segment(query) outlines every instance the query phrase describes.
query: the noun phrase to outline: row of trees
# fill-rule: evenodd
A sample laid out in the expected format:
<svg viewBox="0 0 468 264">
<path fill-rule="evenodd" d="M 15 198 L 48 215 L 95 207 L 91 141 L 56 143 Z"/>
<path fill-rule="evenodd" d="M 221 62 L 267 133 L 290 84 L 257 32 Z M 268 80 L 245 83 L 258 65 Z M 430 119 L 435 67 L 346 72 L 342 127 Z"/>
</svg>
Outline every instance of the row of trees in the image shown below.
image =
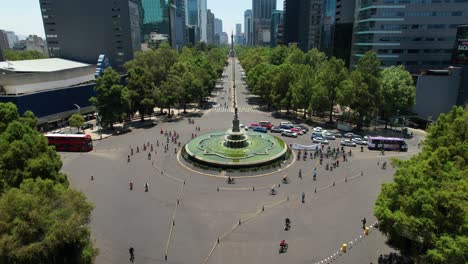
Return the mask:
<svg viewBox="0 0 468 264">
<path fill-rule="evenodd" d="M 11 103 L 0 103 L 0 253 L 0 263 L 92 263 L 97 253 L 90 239 L 90 229 L 88 225 L 93 206 L 89 203 L 81 192 L 70 189 L 66 175 L 60 172 L 62 162 L 53 147 L 48 146 L 47 139 L 36 130 L 37 119 L 32 112 L 25 112 L 23 116 L 19 115 L 16 106 Z"/>
<path fill-rule="evenodd" d="M 23 50 L 25 51 L 19 50 L 11 50 L 5 49 L 7 50 L 3 50 L 4 54 L 6 60 L 12 61 L 21 60 L 25 60 L 42 59 L 47 57 L 42 53 L 38 51 L 34 50 Z"/>
<path fill-rule="evenodd" d="M 179 54 L 167 44 L 163 44 L 157 49 L 137 53 L 134 59 L 124 64 L 129 73 L 123 86 L 120 75 L 110 68 L 105 71 L 102 77 L 97 80 L 95 91 L 97 95 L 90 100 L 92 104 L 96 106 L 104 126 L 112 126 L 116 122 L 120 122 L 138 112 L 143 121 L 145 115 L 152 114 L 155 107 L 168 109 L 168 115 L 173 107 L 179 107 L 185 111 L 190 104 L 195 103 L 201 106 L 206 98 L 211 95 L 217 80 L 221 75 L 225 66 L 227 50 L 220 48 L 207 47 L 205 44 L 201 43 L 192 48 L 184 47 Z"/>
<path fill-rule="evenodd" d="M 468 148 L 468 111 L 460 107 L 455 107 L 447 114 L 442 114 L 438 119 L 429 129 L 428 135 L 424 142 L 422 152 L 408 160 L 395 160 L 394 163 L 398 168 L 394 176 L 394 182 L 384 184 L 375 204 L 374 213 L 379 220 L 380 230 L 386 234 L 392 244 L 406 253 L 413 256 L 416 263 L 430 263 L 434 264 L 453 263 L 461 264 L 468 262 L 468 172 L 467 168 Z"/>
<path fill-rule="evenodd" d="M 329 122 L 332 122 L 333 110 L 336 105 L 346 108 L 351 109 L 353 119 L 359 127 L 368 122 L 374 116 L 382 116 L 387 122 L 398 112 L 403 112 L 413 105 L 415 100 L 415 88 L 410 74 L 401 66 L 390 67 L 382 70 L 380 67 L 381 63 L 374 52 L 368 52 L 359 60 L 354 70 L 350 73 L 345 66 L 344 61 L 335 57 L 327 58 L 325 54 L 314 48 L 306 53 L 295 47 L 279 46 L 273 49 L 261 47 L 242 49 L 238 52 L 239 58 L 247 76 L 247 83 L 252 92 L 260 96 L 269 108 L 291 110 L 303 110 L 304 117 L 308 114 L 329 112 Z"/>
</svg>

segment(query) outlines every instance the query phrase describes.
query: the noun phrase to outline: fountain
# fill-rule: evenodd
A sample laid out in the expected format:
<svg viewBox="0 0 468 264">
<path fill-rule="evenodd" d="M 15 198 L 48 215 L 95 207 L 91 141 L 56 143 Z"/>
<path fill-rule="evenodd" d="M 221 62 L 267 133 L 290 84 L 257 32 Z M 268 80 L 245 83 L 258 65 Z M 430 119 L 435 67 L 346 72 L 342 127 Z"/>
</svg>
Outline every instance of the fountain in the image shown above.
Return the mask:
<svg viewBox="0 0 468 264">
<path fill-rule="evenodd" d="M 287 158 L 288 148 L 286 144 L 279 138 L 269 134 L 250 131 L 246 131 L 240 128 L 237 110 L 235 107 L 235 114 L 232 123 L 232 128 L 226 131 L 217 131 L 201 135 L 195 138 L 186 144 L 183 150 L 183 155 L 186 160 L 210 167 L 221 168 L 228 168 L 233 169 L 259 167 L 274 163 L 283 161 Z"/>
</svg>

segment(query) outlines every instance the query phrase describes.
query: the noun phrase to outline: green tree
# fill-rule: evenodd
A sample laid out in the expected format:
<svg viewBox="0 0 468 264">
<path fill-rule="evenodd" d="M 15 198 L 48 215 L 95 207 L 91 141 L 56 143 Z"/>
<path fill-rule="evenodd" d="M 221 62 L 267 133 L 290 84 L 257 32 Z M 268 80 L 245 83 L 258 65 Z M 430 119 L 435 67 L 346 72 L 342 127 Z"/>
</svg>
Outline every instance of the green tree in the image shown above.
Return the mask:
<svg viewBox="0 0 468 264">
<path fill-rule="evenodd" d="M 292 98 L 291 103 L 293 108 L 298 109 L 304 109 L 303 116 L 305 118 L 307 114 L 307 110 L 310 104 L 310 100 L 312 95 L 313 89 L 312 89 L 315 78 L 315 74 L 312 69 L 309 65 L 301 65 L 297 67 L 297 75 L 294 80 L 290 85 L 291 92 L 292 94 Z"/>
<path fill-rule="evenodd" d="M 19 189 L 13 188 L 2 195 L 0 199 L 0 262 L 21 264 L 34 263 L 89 263 L 93 263 L 97 251 L 91 244 L 89 223 L 91 211 L 93 206 L 87 202 L 83 194 L 79 192 L 71 190 L 60 184 L 55 183 L 51 180 L 29 179 L 24 181 Z"/>
<path fill-rule="evenodd" d="M 288 64 L 281 64 L 281 65 L 273 69 L 272 74 L 272 84 L 271 95 L 272 102 L 274 106 L 280 109 L 285 107 L 288 113 L 291 107 L 291 103 L 292 93 L 290 89 L 290 84 L 292 84 L 297 75 L 295 66 Z"/>
<path fill-rule="evenodd" d="M 348 78 L 348 72 L 344 64 L 343 60 L 333 57 L 320 68 L 317 75 L 315 88 L 317 89 L 316 96 L 315 100 L 321 101 L 326 106 L 329 113 L 329 122 L 332 123 L 333 121 L 333 111 L 334 107 L 337 103 L 338 99 L 343 96 L 344 91 L 346 83 L 345 82 Z"/>
<path fill-rule="evenodd" d="M 7 103 L 0 103 L 0 133 L 1 133 L 7 128 L 8 124 L 15 120 L 18 120 L 19 116 L 18 110 L 15 104 L 9 102 Z"/>
<path fill-rule="evenodd" d="M 25 124 L 31 128 L 34 129 L 36 129 L 38 123 L 38 119 L 34 114 L 32 111 L 28 110 L 24 112 L 23 116 L 19 118 L 19 121 Z"/>
<path fill-rule="evenodd" d="M 155 105 L 154 98 L 155 87 L 150 72 L 144 68 L 139 66 L 129 69 L 128 73 L 127 82 L 127 86 L 130 102 L 130 110 L 132 113 L 139 112 L 142 121 L 144 121 L 144 116 L 153 113 L 154 105 Z"/>
<path fill-rule="evenodd" d="M 305 55 L 299 48 L 292 46 L 293 47 L 289 48 L 289 53 L 287 57 L 285 58 L 284 63 L 295 64 L 304 64 L 305 60 Z"/>
<path fill-rule="evenodd" d="M 282 45 L 278 45 L 280 46 L 277 46 L 271 50 L 271 54 L 269 59 L 269 63 L 273 65 L 277 65 L 278 66 L 284 63 L 289 54 L 289 51 L 287 47 Z"/>
<path fill-rule="evenodd" d="M 129 99 L 128 90 L 121 85 L 119 74 L 111 68 L 107 68 L 101 77 L 96 80 L 95 92 L 97 94 L 89 100 L 96 108 L 99 114 L 101 124 L 106 127 L 110 126 L 112 129 L 115 122 L 122 122 L 129 108 Z"/>
<path fill-rule="evenodd" d="M 79 132 L 80 127 L 82 127 L 84 125 L 85 121 L 84 117 L 80 114 L 76 113 L 78 114 L 73 114 L 69 119 L 70 126 L 72 127 L 76 127 L 78 130 Z"/>
<path fill-rule="evenodd" d="M 308 65 L 312 68 L 313 71 L 316 71 L 321 68 L 323 64 L 327 61 L 327 57 L 326 57 L 325 53 L 324 53 L 317 50 L 319 49 L 313 48 L 304 55 L 304 63 Z"/>
<path fill-rule="evenodd" d="M 382 75 L 380 67 L 380 61 L 377 57 L 377 54 L 373 51 L 368 51 L 358 61 L 355 69 L 351 74 L 351 79 L 354 85 L 348 85 L 348 89 L 355 89 L 353 90 L 348 90 L 347 95 L 348 99 L 345 100 L 357 115 L 357 128 L 361 129 L 365 122 L 370 120 L 371 118 L 376 112 L 381 102 L 381 83 Z M 355 98 L 351 102 L 349 98 Z"/>
<path fill-rule="evenodd" d="M 424 144 L 422 152 L 408 160 L 395 160 L 394 163 L 397 167 L 393 182 L 384 184 L 375 204 L 374 213 L 380 224 L 379 229 L 388 236 L 390 243 L 414 257 L 417 263 L 465 263 L 468 258 L 467 244 L 468 224 L 468 171 L 466 166 L 468 155 L 468 112 L 460 107 L 455 107 L 447 114 L 442 114 L 430 129 Z"/>
<path fill-rule="evenodd" d="M 4 52 L 5 59 L 10 61 L 23 60 L 28 60 L 41 59 L 46 58 L 46 56 L 38 51 L 34 50 L 26 50 L 22 51 L 16 50 L 3 50 Z"/>
<path fill-rule="evenodd" d="M 389 120 L 398 112 L 402 113 L 415 104 L 415 87 L 411 76 L 409 72 L 405 70 L 404 66 L 400 65 L 398 66 L 393 66 L 386 68 L 382 71 L 382 90 L 381 88 L 382 102 L 380 105 L 381 112 L 386 122 L 385 127 L 386 129 Z"/>
</svg>

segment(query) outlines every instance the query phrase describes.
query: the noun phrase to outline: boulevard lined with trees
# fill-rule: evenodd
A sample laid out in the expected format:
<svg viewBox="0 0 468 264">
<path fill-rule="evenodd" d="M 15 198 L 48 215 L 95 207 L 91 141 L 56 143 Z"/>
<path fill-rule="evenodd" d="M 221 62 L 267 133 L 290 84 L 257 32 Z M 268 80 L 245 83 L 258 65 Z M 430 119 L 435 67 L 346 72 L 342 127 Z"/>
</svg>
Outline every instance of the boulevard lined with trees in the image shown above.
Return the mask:
<svg viewBox="0 0 468 264">
<path fill-rule="evenodd" d="M 359 60 L 355 69 L 350 73 L 346 67 L 343 60 L 333 57 L 328 59 L 325 54 L 314 49 L 304 53 L 296 47 L 279 46 L 273 49 L 261 47 L 239 49 L 238 54 L 239 59 L 246 72 L 248 86 L 254 94 L 260 96 L 266 106 L 272 110 L 293 110 L 297 113 L 302 111 L 304 117 L 314 114 L 328 114 L 329 122 L 333 122 L 333 109 L 338 105 L 343 109 L 347 109 L 347 120 L 357 124 L 359 128 L 370 123 L 370 120 L 376 117 L 381 117 L 388 123 L 398 113 L 404 113 L 415 103 L 415 88 L 410 74 L 401 66 L 394 66 L 381 70 L 381 64 L 374 52 L 368 52 Z"/>
<path fill-rule="evenodd" d="M 134 59 L 124 64 L 128 71 L 128 76 L 124 79 L 125 86 L 123 85 L 119 74 L 110 68 L 106 69 L 102 77 L 98 78 L 95 90 L 97 95 L 89 100 L 98 110 L 103 126 L 112 127 L 114 123 L 123 121 L 138 113 L 141 119 L 152 114 L 154 108 L 167 109 L 167 114 L 171 114 L 171 110 L 176 107 L 181 108 L 185 113 L 190 104 L 196 104 L 202 108 L 205 101 L 211 94 L 226 65 L 226 59 L 227 49 L 208 46 L 202 42 L 192 48 L 184 47 L 179 53 L 171 48 L 167 43 L 163 43 L 158 49 L 137 53 Z"/>
</svg>

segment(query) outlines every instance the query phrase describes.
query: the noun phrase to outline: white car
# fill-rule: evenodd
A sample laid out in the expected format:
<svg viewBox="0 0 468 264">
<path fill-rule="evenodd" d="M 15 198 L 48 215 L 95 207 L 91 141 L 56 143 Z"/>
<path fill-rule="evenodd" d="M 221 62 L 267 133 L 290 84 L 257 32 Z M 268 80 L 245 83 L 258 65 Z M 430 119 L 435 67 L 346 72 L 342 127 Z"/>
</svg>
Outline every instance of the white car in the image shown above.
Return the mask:
<svg viewBox="0 0 468 264">
<path fill-rule="evenodd" d="M 352 141 L 357 144 L 360 145 L 367 145 L 367 141 L 366 141 L 359 137 L 355 137 L 357 138 L 353 138 Z"/>
<path fill-rule="evenodd" d="M 319 143 L 327 145 L 329 144 L 329 141 L 327 139 L 320 137 L 314 137 L 313 140 L 314 143 Z"/>
<path fill-rule="evenodd" d="M 314 130 L 314 132 L 322 132 L 322 128 L 320 127 L 316 127 L 312 130 Z"/>
<path fill-rule="evenodd" d="M 297 138 L 298 134 L 294 132 L 293 132 L 290 130 L 285 130 L 280 134 L 283 136 Z"/>
<path fill-rule="evenodd" d="M 341 146 L 343 146 L 356 147 L 356 143 L 348 139 L 344 140 L 343 139 L 340 143 Z"/>
</svg>

